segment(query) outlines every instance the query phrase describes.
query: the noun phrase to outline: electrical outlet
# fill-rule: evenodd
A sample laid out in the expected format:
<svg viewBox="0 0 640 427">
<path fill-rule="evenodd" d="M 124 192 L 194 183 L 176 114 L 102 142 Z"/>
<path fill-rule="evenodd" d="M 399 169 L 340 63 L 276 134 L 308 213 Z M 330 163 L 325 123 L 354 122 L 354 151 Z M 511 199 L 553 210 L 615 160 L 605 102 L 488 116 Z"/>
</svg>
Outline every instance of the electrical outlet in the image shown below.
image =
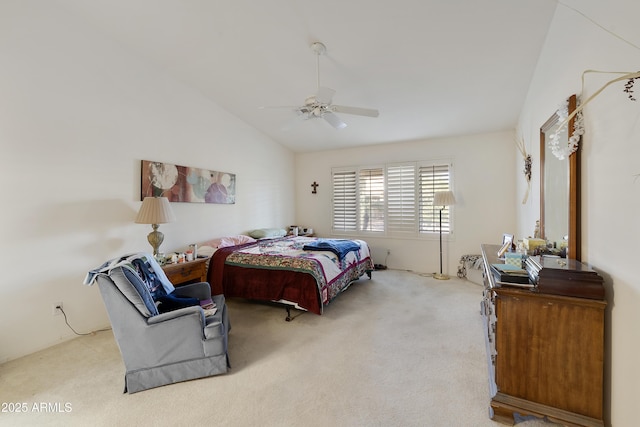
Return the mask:
<svg viewBox="0 0 640 427">
<path fill-rule="evenodd" d="M 52 315 L 54 316 L 61 315 L 62 313 L 61 309 L 63 309 L 63 303 L 61 302 L 57 302 L 52 305 Z"/>
</svg>

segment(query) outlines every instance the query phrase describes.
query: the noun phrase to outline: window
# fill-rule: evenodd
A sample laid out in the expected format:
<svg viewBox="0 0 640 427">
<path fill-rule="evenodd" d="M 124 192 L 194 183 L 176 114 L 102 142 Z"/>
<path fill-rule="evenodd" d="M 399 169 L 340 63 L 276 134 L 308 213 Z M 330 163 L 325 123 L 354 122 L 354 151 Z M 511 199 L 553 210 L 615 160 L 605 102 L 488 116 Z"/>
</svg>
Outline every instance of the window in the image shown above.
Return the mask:
<svg viewBox="0 0 640 427">
<path fill-rule="evenodd" d="M 450 189 L 450 177 L 448 165 L 432 165 L 430 166 L 424 166 L 419 168 L 419 188 L 420 192 L 419 201 L 419 229 L 421 233 L 432 232 L 439 233 L 440 229 L 440 206 L 433 206 L 434 194 L 439 191 L 446 191 Z M 442 211 L 442 233 L 451 233 L 450 207 L 446 206 Z"/>
<path fill-rule="evenodd" d="M 357 203 L 356 182 L 356 171 L 352 170 L 333 172 L 332 176 L 333 188 L 333 229 L 340 231 L 356 230 L 357 219 L 356 212 Z"/>
<path fill-rule="evenodd" d="M 388 193 L 387 216 L 388 231 L 396 231 L 402 233 L 415 233 L 416 229 L 416 219 L 417 215 L 416 208 L 416 169 L 415 165 L 409 164 L 401 164 L 387 166 L 387 174 L 388 180 L 387 189 Z"/>
<path fill-rule="evenodd" d="M 434 193 L 438 191 L 449 190 L 451 186 L 451 175 L 452 165 L 450 161 L 438 162 L 409 162 L 377 166 L 332 169 L 333 201 L 333 232 L 361 233 L 385 236 L 420 236 L 439 232 L 440 207 L 433 206 Z M 442 209 L 442 233 L 452 233 L 452 218 L 449 206 Z"/>
<path fill-rule="evenodd" d="M 358 217 L 359 231 L 384 232 L 385 189 L 383 169 L 377 167 L 373 169 L 362 169 L 359 171 L 358 186 Z"/>
</svg>

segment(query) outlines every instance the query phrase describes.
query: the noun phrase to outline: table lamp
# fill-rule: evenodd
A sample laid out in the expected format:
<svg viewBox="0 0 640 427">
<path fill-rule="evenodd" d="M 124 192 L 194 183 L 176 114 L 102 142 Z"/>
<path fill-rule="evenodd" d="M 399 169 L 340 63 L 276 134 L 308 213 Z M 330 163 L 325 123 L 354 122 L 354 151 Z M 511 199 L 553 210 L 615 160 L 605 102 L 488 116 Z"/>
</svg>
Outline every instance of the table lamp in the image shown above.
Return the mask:
<svg viewBox="0 0 640 427">
<path fill-rule="evenodd" d="M 173 213 L 169 202 L 166 197 L 145 197 L 134 223 L 147 224 L 152 224 L 153 231 L 147 236 L 149 242 L 153 248 L 153 254 L 155 258 L 159 252 L 159 248 L 164 239 L 164 234 L 158 231 L 158 224 L 173 222 L 176 219 Z"/>
</svg>

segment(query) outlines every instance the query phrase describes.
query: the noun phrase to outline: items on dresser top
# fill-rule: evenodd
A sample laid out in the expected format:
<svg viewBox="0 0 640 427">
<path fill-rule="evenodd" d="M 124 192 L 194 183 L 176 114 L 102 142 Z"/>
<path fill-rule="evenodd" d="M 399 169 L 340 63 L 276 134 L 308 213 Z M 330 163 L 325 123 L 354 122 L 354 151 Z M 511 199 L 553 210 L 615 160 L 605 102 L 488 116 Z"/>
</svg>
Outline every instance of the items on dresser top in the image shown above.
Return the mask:
<svg viewBox="0 0 640 427">
<path fill-rule="evenodd" d="M 489 264 L 487 268 L 492 277 L 492 286 L 499 287 L 504 286 L 529 287 L 532 291 L 565 296 L 595 299 L 604 299 L 605 293 L 603 280 L 601 276 L 589 266 L 576 260 L 547 255 L 533 256 L 527 256 L 517 253 L 506 253 L 503 259 L 497 257 L 499 245 L 482 245 Z M 518 267 L 518 264 L 522 265 L 524 259 L 523 267 Z"/>
<path fill-rule="evenodd" d="M 491 271 L 496 281 L 500 284 L 510 285 L 521 284 L 526 284 L 531 286 L 529 276 L 526 270 L 511 264 L 501 263 L 490 264 Z"/>
<path fill-rule="evenodd" d="M 577 297 L 595 299 L 604 299 L 605 293 L 603 279 L 598 273 L 585 264 L 575 260 L 550 256 L 536 256 L 527 258 L 526 267 L 529 274 L 538 291 L 544 293 Z"/>
</svg>

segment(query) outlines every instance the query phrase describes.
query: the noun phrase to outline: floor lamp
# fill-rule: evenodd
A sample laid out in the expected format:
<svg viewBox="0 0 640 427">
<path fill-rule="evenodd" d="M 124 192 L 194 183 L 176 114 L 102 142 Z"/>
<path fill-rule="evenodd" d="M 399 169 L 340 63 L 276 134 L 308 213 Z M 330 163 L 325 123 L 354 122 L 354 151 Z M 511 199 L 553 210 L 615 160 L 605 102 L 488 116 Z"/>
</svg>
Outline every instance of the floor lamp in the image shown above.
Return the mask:
<svg viewBox="0 0 640 427">
<path fill-rule="evenodd" d="M 441 191 L 434 194 L 433 206 L 441 206 L 439 213 L 439 223 L 440 245 L 440 273 L 434 273 L 433 277 L 437 279 L 444 280 L 449 279 L 449 275 L 443 274 L 443 259 L 442 236 L 442 211 L 446 206 L 450 206 L 455 204 L 455 199 L 454 195 L 452 191 Z"/>
</svg>

